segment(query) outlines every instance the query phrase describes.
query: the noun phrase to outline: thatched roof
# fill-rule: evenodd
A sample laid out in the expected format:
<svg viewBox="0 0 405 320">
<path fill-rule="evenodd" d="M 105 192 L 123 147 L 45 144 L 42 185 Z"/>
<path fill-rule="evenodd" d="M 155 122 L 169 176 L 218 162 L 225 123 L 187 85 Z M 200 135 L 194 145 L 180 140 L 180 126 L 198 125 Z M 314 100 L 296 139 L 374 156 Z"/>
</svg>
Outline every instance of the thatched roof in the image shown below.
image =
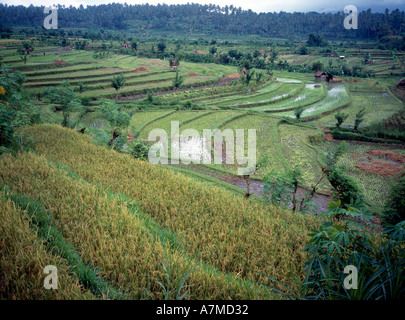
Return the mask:
<svg viewBox="0 0 405 320">
<path fill-rule="evenodd" d="M 397 88 L 405 88 L 405 79 L 403 78 L 401 79 L 400 79 L 396 85 Z"/>
</svg>

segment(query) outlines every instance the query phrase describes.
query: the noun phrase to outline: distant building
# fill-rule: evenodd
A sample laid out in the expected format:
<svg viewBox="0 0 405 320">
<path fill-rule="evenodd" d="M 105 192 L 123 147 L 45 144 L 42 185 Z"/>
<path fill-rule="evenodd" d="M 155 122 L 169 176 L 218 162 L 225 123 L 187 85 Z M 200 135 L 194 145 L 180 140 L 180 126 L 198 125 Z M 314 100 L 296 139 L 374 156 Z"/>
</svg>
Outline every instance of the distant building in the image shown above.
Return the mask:
<svg viewBox="0 0 405 320">
<path fill-rule="evenodd" d="M 396 88 L 400 89 L 405 90 L 405 79 L 401 78 L 403 79 L 400 79 L 396 85 Z"/>
<path fill-rule="evenodd" d="M 331 74 L 324 71 L 319 71 L 314 74 L 315 80 L 320 81 L 324 81 L 329 82 L 333 80 L 334 76 Z"/>
<path fill-rule="evenodd" d="M 243 75 L 247 75 L 246 74 L 248 71 L 249 70 L 245 67 L 244 66 L 241 70 L 241 74 Z"/>
<path fill-rule="evenodd" d="M 178 61 L 170 60 L 170 68 L 177 68 L 179 66 L 179 62 Z"/>
</svg>

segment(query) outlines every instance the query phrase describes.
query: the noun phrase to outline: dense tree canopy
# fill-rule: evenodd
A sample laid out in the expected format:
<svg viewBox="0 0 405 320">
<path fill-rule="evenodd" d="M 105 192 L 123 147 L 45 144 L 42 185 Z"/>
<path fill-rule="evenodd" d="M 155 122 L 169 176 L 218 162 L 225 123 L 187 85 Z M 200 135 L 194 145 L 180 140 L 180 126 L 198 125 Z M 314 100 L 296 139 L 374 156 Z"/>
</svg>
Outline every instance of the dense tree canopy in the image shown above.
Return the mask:
<svg viewBox="0 0 405 320">
<path fill-rule="evenodd" d="M 405 31 L 405 13 L 397 9 L 391 12 L 387 9 L 384 13 L 373 13 L 370 9 L 359 13 L 358 30 L 346 30 L 342 24 L 346 16 L 343 11 L 335 13 L 298 12 L 290 13 L 283 12 L 277 13 L 257 13 L 232 6 L 221 7 L 213 4 L 205 5 L 196 4 L 176 5 L 131 5 L 114 3 L 112 4 L 83 7 L 67 7 L 59 5 L 58 14 L 59 28 L 85 28 L 126 29 L 147 34 L 152 31 L 166 31 L 193 33 L 202 33 L 207 35 L 222 34 L 249 35 L 255 34 L 260 36 L 277 37 L 306 36 L 310 33 L 322 34 L 325 38 L 360 39 L 380 39 L 390 35 L 403 36 Z M 0 19 L 5 27 L 14 26 L 41 27 L 45 16 L 43 12 L 44 7 L 25 6 L 11 6 L 0 4 Z"/>
</svg>

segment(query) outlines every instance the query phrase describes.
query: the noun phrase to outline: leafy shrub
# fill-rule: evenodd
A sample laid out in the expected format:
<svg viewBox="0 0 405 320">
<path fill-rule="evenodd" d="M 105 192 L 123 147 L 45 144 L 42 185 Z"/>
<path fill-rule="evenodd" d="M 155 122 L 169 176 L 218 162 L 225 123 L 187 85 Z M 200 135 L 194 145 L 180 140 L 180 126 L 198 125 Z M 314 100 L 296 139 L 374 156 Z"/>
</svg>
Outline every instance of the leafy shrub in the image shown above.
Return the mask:
<svg viewBox="0 0 405 320">
<path fill-rule="evenodd" d="M 301 283 L 299 293 L 295 292 L 278 281 L 266 275 L 266 277 L 287 289 L 290 293 L 284 293 L 274 287 L 268 286 L 273 290 L 283 294 L 289 299 L 338 300 L 382 300 L 403 299 L 405 295 L 405 221 L 385 229 L 380 239 L 384 241 L 375 241 L 375 234 L 370 227 L 368 216 L 371 215 L 364 211 L 364 207 L 356 207 L 360 202 L 353 202 L 343 210 L 339 204 L 332 203 L 329 212 L 324 215 L 325 219 L 319 227 L 310 234 L 310 240 L 303 250 L 308 253 L 309 258 L 305 263 L 306 279 Z M 351 289 L 347 287 L 349 280 L 345 269 L 349 266 L 354 266 L 357 270 L 357 286 Z M 344 221 L 330 220 L 344 212 L 348 219 Z"/>
<path fill-rule="evenodd" d="M 344 113 L 340 110 L 334 115 L 337 121 L 336 126 L 338 129 L 348 117 L 349 115 Z"/>
<path fill-rule="evenodd" d="M 134 141 L 130 146 L 130 154 L 135 158 L 137 158 L 143 160 L 147 160 L 150 147 L 150 146 L 147 145 L 146 141 L 142 140 L 137 140 L 139 141 Z"/>
<path fill-rule="evenodd" d="M 330 183 L 334 189 L 333 195 L 336 199 L 340 200 L 343 205 L 351 203 L 351 201 L 362 200 L 361 192 L 358 186 L 352 178 L 344 174 L 342 169 L 338 168 L 329 168 L 328 172 L 327 177 Z"/>
<path fill-rule="evenodd" d="M 386 204 L 383 216 L 384 223 L 394 224 L 405 220 L 405 175 L 399 179 L 397 183 L 395 183 L 390 191 L 389 197 Z"/>
</svg>

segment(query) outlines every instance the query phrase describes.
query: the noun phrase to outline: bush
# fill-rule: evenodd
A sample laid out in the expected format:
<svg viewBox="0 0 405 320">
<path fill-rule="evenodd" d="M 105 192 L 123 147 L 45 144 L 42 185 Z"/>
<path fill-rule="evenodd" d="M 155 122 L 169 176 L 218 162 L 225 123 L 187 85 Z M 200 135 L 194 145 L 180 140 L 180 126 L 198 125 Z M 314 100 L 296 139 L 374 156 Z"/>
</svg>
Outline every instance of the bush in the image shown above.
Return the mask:
<svg viewBox="0 0 405 320">
<path fill-rule="evenodd" d="M 147 160 L 150 147 L 150 146 L 147 145 L 146 141 L 142 140 L 137 140 L 139 141 L 134 141 L 130 146 L 130 154 L 135 158 L 137 158 L 143 160 Z"/>
<path fill-rule="evenodd" d="M 341 201 L 342 205 L 350 204 L 351 201 L 362 200 L 362 196 L 359 188 L 355 182 L 351 177 L 347 176 L 343 173 L 342 169 L 336 168 L 329 168 L 329 173 L 328 171 L 327 177 L 334 190 L 333 196 L 337 198 L 337 199 Z"/>
<path fill-rule="evenodd" d="M 389 197 L 387 201 L 383 215 L 383 219 L 384 223 L 391 224 L 395 224 L 401 221 L 405 221 L 405 175 L 399 179 L 397 183 L 394 184 L 390 191 Z"/>
</svg>

